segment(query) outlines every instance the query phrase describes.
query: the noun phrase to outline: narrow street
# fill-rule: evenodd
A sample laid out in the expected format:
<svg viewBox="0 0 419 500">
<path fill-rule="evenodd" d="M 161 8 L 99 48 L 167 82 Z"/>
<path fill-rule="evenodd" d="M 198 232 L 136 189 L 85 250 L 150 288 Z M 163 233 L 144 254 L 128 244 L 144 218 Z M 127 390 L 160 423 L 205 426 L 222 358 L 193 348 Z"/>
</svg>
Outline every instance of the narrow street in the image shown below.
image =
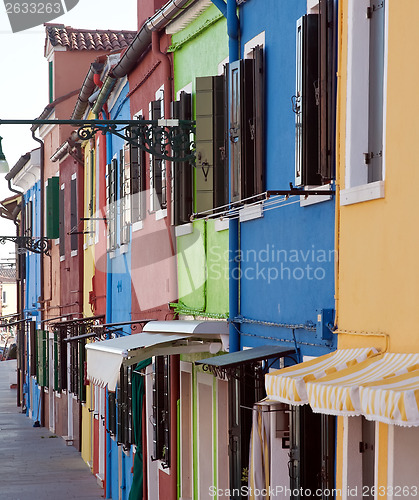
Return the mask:
<svg viewBox="0 0 419 500">
<path fill-rule="evenodd" d="M 39 500 L 43 499 L 56 500 L 78 499 L 87 500 L 98 500 L 102 498 L 102 489 L 97 485 L 96 480 L 73 446 L 66 446 L 63 439 L 55 436 L 45 428 L 34 428 L 32 420 L 20 413 L 20 409 L 16 407 L 16 389 L 10 389 L 10 384 L 16 369 L 16 360 L 0 362 L 0 425 L 1 435 L 0 458 L 0 499 L 15 500 Z"/>
</svg>

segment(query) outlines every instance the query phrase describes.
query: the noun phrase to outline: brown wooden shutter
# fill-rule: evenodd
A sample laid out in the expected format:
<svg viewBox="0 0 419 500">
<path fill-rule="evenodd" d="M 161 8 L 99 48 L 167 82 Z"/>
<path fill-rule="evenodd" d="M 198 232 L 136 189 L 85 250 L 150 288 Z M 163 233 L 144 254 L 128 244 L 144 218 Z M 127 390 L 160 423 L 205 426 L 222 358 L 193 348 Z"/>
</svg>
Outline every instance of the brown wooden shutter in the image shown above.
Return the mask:
<svg viewBox="0 0 419 500">
<path fill-rule="evenodd" d="M 318 35 L 318 14 L 310 14 L 302 17 L 297 23 L 297 74 L 296 97 L 297 101 L 296 128 L 296 183 L 302 185 L 321 185 L 321 177 L 319 173 L 319 112 Z"/>
<path fill-rule="evenodd" d="M 214 185 L 213 206 L 216 207 L 222 206 L 228 203 L 228 188 L 229 184 L 228 175 L 228 164 L 227 125 L 228 112 L 226 94 L 226 75 L 213 77 L 213 111 L 214 161 Z"/>
<path fill-rule="evenodd" d="M 265 128 L 264 124 L 265 120 L 265 79 L 264 56 L 264 52 L 262 47 L 258 46 L 253 49 L 253 56 L 254 64 L 253 68 L 254 92 L 254 98 L 253 103 L 254 107 L 253 114 L 254 118 L 252 135 L 254 156 L 253 179 L 254 192 L 251 194 L 259 194 L 265 191 L 264 173 L 265 171 Z"/>
<path fill-rule="evenodd" d="M 319 118 L 319 172 L 323 183 L 330 181 L 333 177 L 333 162 L 335 147 L 335 99 L 336 49 L 335 51 L 336 39 L 335 6 L 333 0 L 320 0 L 319 5 Z"/>
<path fill-rule="evenodd" d="M 152 155 L 152 175 L 154 192 L 153 195 L 153 199 L 154 211 L 161 209 L 166 207 L 166 192 L 165 179 L 163 173 L 163 161 L 159 159 Z M 162 114 L 162 101 L 158 100 L 156 101 L 152 101 L 151 106 L 151 114 L 153 120 L 157 120 L 161 118 Z"/>
<path fill-rule="evenodd" d="M 174 194 L 173 198 L 174 206 L 174 218 L 173 222 L 176 226 L 190 221 L 190 217 L 193 211 L 193 172 L 191 163 L 183 161 L 173 162 L 174 184 Z M 172 117 L 185 120 L 191 120 L 192 116 L 192 102 L 191 95 L 185 92 L 181 92 L 179 101 L 172 102 Z"/>
<path fill-rule="evenodd" d="M 71 232 L 70 240 L 71 250 L 74 251 L 78 249 L 78 234 L 76 234 L 78 230 L 77 204 L 77 179 L 71 179 L 71 212 L 70 216 L 71 222 L 71 229 L 70 234 Z"/>
<path fill-rule="evenodd" d="M 229 97 L 230 109 L 229 144 L 230 148 L 231 168 L 231 182 L 230 186 L 231 194 L 230 194 L 232 203 L 242 198 L 242 185 L 241 172 L 242 150 L 241 109 L 242 69 L 241 61 L 239 60 L 229 64 L 229 83 L 230 93 Z"/>
</svg>

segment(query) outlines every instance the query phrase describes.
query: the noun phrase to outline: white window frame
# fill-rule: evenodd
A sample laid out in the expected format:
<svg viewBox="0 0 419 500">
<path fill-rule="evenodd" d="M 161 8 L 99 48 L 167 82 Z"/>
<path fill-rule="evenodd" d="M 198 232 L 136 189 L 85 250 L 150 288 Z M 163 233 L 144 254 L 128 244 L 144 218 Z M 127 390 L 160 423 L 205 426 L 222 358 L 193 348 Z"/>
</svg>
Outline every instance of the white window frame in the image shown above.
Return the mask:
<svg viewBox="0 0 419 500">
<path fill-rule="evenodd" d="M 346 127 L 345 162 L 345 188 L 340 193 L 340 204 L 345 205 L 382 198 L 384 198 L 384 189 L 386 154 L 386 113 L 387 91 L 388 57 L 388 5 L 390 0 L 385 0 L 385 35 L 384 58 L 383 103 L 383 142 L 382 165 L 382 180 L 368 183 L 368 172 L 363 160 L 363 153 L 368 152 L 368 96 L 369 92 L 367 75 L 369 70 L 369 21 L 366 15 L 367 9 L 370 5 L 369 0 L 350 0 L 348 6 L 348 38 L 347 71 Z"/>
</svg>

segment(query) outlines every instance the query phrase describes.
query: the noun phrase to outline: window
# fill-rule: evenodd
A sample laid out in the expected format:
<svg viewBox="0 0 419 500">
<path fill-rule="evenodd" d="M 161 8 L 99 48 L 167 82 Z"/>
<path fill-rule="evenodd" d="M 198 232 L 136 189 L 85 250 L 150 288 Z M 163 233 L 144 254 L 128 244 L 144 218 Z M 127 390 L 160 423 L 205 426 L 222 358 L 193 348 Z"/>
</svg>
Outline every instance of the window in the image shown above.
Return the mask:
<svg viewBox="0 0 419 500">
<path fill-rule="evenodd" d="M 116 215 L 117 212 L 116 207 L 116 187 L 117 165 L 117 161 L 114 157 L 109 165 L 106 166 L 106 200 L 107 222 L 107 247 L 108 251 L 116 250 L 116 226 L 117 222 Z"/>
<path fill-rule="evenodd" d="M 132 367 L 121 366 L 119 383 L 117 390 L 117 399 L 116 403 L 117 411 L 117 440 L 118 444 L 122 444 L 125 450 L 128 450 L 133 442 L 132 395 Z"/>
<path fill-rule="evenodd" d="M 59 177 L 52 177 L 47 180 L 46 185 L 46 234 L 47 238 L 51 239 L 55 239 L 59 238 Z"/>
<path fill-rule="evenodd" d="M 235 202 L 262 193 L 264 189 L 264 65 L 263 47 L 257 46 L 253 50 L 252 58 L 235 61 L 229 65 L 230 93 L 230 119 L 229 130 L 231 165 L 231 201 Z"/>
<path fill-rule="evenodd" d="M 130 179 L 131 178 L 130 188 L 131 192 L 131 221 L 133 224 L 144 219 L 146 214 L 146 200 L 145 196 L 146 186 L 146 171 L 145 152 L 136 145 L 130 144 L 129 149 Z M 141 114 L 136 115 L 136 117 L 141 120 L 145 118 Z"/>
<path fill-rule="evenodd" d="M 7 303 L 7 292 L 4 290 L 2 293 L 2 306 L 5 306 Z"/>
<path fill-rule="evenodd" d="M 188 223 L 193 212 L 193 168 L 190 162 L 181 161 L 173 163 L 174 197 L 173 195 L 174 207 L 174 224 L 177 225 Z M 192 120 L 192 102 L 191 95 L 185 92 L 181 92 L 178 101 L 172 102 L 172 117 L 176 119 L 187 120 Z"/>
<path fill-rule="evenodd" d="M 352 0 L 348 4 L 347 112 L 346 117 L 346 151 L 345 188 L 341 194 L 341 205 L 384 197 L 384 162 L 385 110 L 386 12 L 386 0 L 365 0 L 362 7 Z"/>
<path fill-rule="evenodd" d="M 59 192 L 59 245 L 60 257 L 63 257 L 65 254 L 65 186 L 63 183 Z"/>
<path fill-rule="evenodd" d="M 28 200 L 25 205 L 25 213 L 24 228 L 24 232 L 25 236 L 30 237 L 32 236 L 33 230 L 33 202 L 30 200 Z"/>
<path fill-rule="evenodd" d="M 319 14 L 308 14 L 297 20 L 296 47 L 297 60 L 296 65 L 296 91 L 293 100 L 293 109 L 295 113 L 295 185 L 321 185 L 331 182 L 333 175 L 335 112 L 335 39 L 334 4 L 333 0 L 319 0 Z"/>
<path fill-rule="evenodd" d="M 71 184 L 71 210 L 70 219 L 71 217 L 70 224 L 71 224 L 70 237 L 71 251 L 74 251 L 78 249 L 78 236 L 77 231 L 78 227 L 78 223 L 77 196 L 77 179 L 72 177 Z"/>
<path fill-rule="evenodd" d="M 228 158 L 226 144 L 226 79 L 224 75 L 218 76 L 200 77 L 196 79 L 196 144 L 195 197 L 194 208 L 195 212 L 203 212 L 228 203 Z"/>
<path fill-rule="evenodd" d="M 151 192 L 151 211 L 155 212 L 161 209 L 165 209 L 167 205 L 166 168 L 165 161 L 156 157 L 155 155 L 150 155 L 150 170 Z M 164 118 L 164 90 L 162 87 L 156 94 L 156 100 L 151 102 L 149 107 L 150 119 L 156 120 Z"/>
<path fill-rule="evenodd" d="M 125 144 L 123 148 L 120 151 L 119 173 L 120 177 L 119 189 L 120 187 L 120 241 L 121 245 L 129 243 L 130 237 L 131 207 L 131 197 L 130 195 L 131 189 L 130 185 L 131 181 L 131 162 L 130 157 L 131 149 L 129 144 Z"/>
<path fill-rule="evenodd" d="M 67 330 L 66 332 L 66 328 L 62 328 L 58 327 L 54 334 L 54 390 L 58 392 L 67 389 L 67 346 L 65 341 Z"/>
<path fill-rule="evenodd" d="M 170 410 L 169 387 L 169 356 L 156 356 L 154 361 L 153 382 L 153 453 L 152 460 L 162 460 L 164 468 L 170 466 Z"/>
</svg>

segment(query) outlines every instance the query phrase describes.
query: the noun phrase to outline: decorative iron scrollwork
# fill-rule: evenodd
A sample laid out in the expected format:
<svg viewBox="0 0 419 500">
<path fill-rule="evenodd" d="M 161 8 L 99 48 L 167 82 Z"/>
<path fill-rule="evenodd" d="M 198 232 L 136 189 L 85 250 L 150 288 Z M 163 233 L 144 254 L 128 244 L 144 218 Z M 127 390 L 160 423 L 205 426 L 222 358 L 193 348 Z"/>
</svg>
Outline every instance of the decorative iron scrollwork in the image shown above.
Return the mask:
<svg viewBox="0 0 419 500">
<path fill-rule="evenodd" d="M 29 251 L 40 254 L 50 255 L 49 251 L 50 249 L 49 239 L 42 237 L 16 236 L 0 236 L 0 244 L 4 244 L 9 241 L 16 243 L 18 252 L 16 253 L 21 253 L 25 251 Z"/>
<path fill-rule="evenodd" d="M 138 147 L 158 159 L 177 162 L 193 162 L 195 157 L 195 142 L 194 138 L 195 126 L 195 122 L 187 120 L 166 120 L 144 120 L 130 121 L 129 125 L 124 125 L 108 123 L 98 123 L 82 125 L 77 132 L 80 139 L 84 140 L 88 140 L 94 137 L 96 133 L 100 132 L 104 135 L 108 133 L 119 137 L 125 141 Z"/>
</svg>

